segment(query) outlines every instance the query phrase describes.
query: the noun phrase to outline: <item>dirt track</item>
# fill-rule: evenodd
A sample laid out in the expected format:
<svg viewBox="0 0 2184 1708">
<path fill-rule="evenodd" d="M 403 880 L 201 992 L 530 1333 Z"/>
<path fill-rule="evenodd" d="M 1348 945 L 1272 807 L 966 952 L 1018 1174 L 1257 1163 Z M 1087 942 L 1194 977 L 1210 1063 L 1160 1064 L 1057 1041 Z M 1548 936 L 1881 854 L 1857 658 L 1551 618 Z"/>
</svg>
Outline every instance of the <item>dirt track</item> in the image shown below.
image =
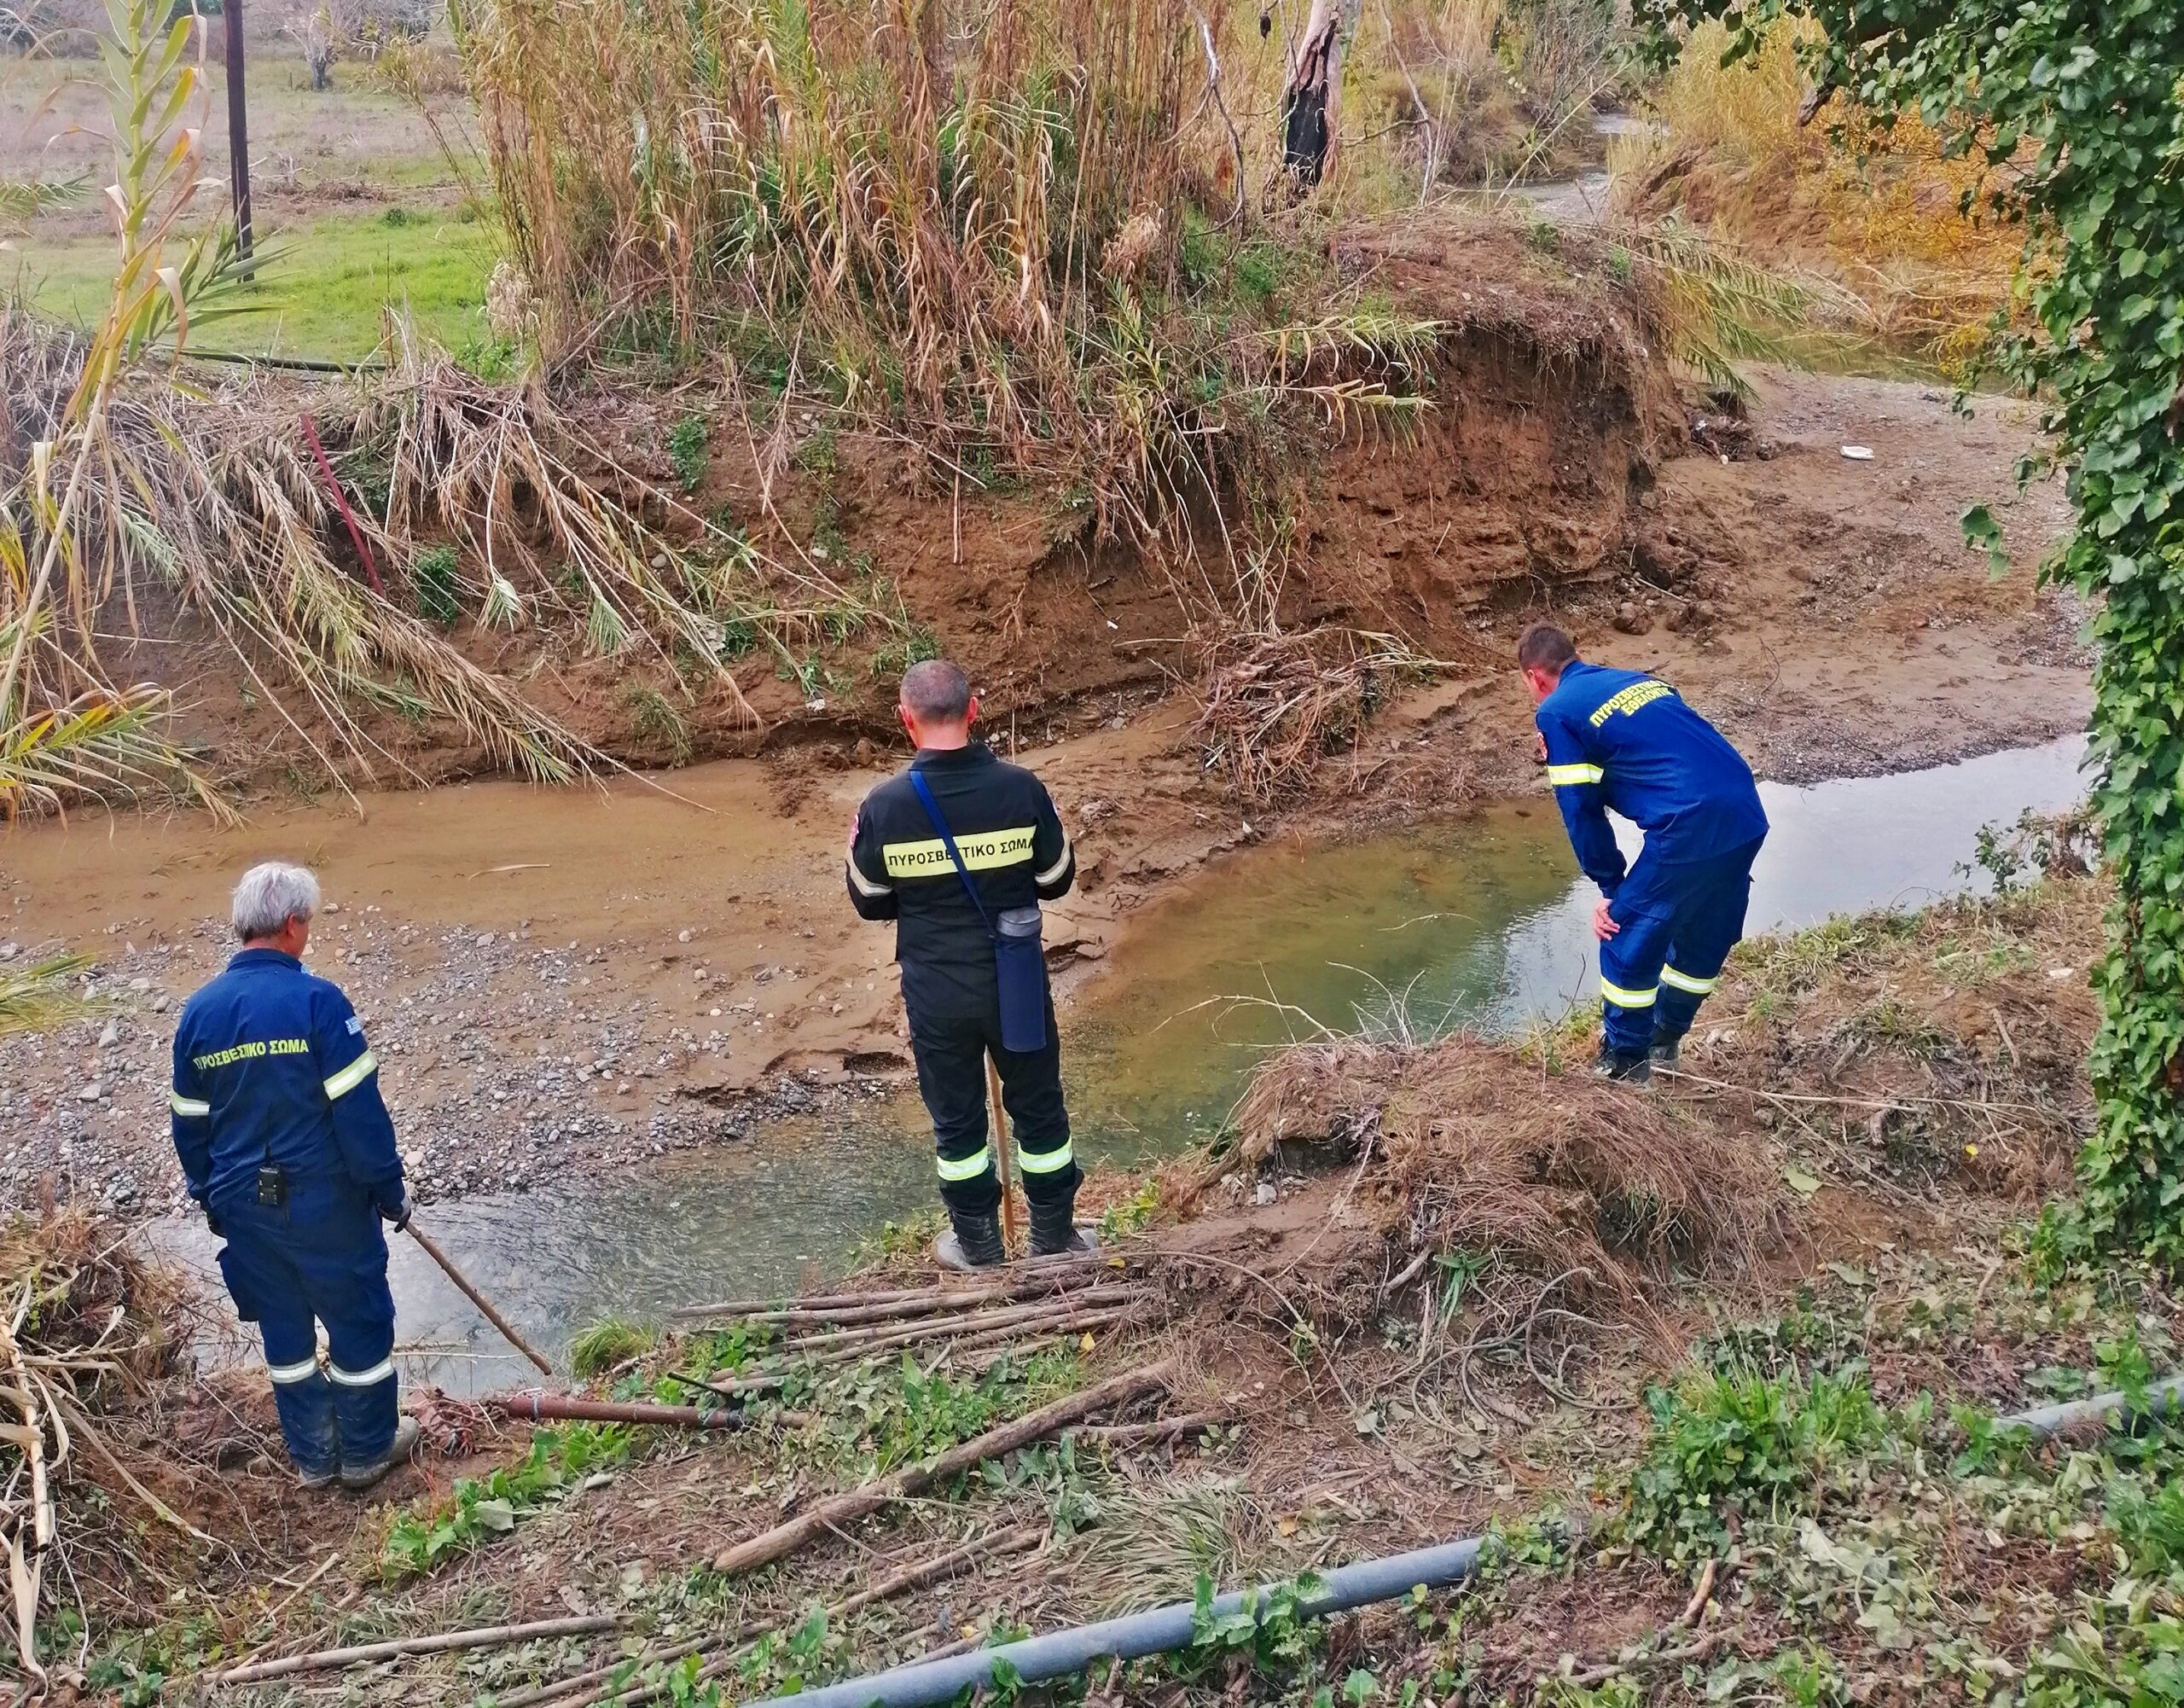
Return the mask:
<svg viewBox="0 0 2184 1708">
<path fill-rule="evenodd" d="M 100 952 L 126 1006 L 106 1045 L 100 1021 L 0 1044 L 0 1099 L 30 1113 L 0 1142 L 0 1195 L 18 1203 L 50 1189 L 155 1212 L 179 1195 L 162 1113 L 171 1008 L 226 953 L 214 924 L 235 870 L 274 852 L 318 865 L 337 908 L 321 925 L 317 962 L 349 988 L 371 1026 L 416 1176 L 436 1195 L 529 1184 L 544 1171 L 739 1138 L 774 1104 L 800 1108 L 904 1066 L 887 932 L 859 926 L 841 898 L 838 853 L 853 803 L 896 757 L 821 742 L 764 759 L 720 760 L 659 778 L 681 800 L 632 781 L 556 795 L 503 782 L 254 809 L 247 828 L 225 833 L 194 816 L 75 820 L 12 833 L 0 859 L 9 937 L 26 954 L 60 944 Z M 1771 375 L 1725 462 L 1702 452 L 1669 461 L 1637 503 L 1646 524 L 1627 562 L 1547 592 L 1497 580 L 1461 620 L 1471 662 L 1394 705 L 1355 758 L 1331 762 L 1318 798 L 1288 816 L 1291 828 L 1336 830 L 1533 788 L 1521 686 L 1496 663 L 1530 616 L 1559 611 L 1606 661 L 1662 671 L 1745 747 L 1763 775 L 1798 781 L 1899 769 L 2033 741 L 2078 725 L 2088 697 L 2071 611 L 2032 586 L 2028 567 L 2063 520 L 2060 493 L 2043 487 L 2006 514 L 2020 569 L 1997 583 L 1956 537 L 1957 513 L 2005 493 L 2027 429 L 2018 406 L 1986 402 L 1966 424 L 1938 393 L 1901 384 Z M 1023 756 L 1049 780 L 1079 845 L 1083 884 L 1048 926 L 1066 987 L 1124 942 L 1131 911 L 1217 853 L 1263 833 L 1200 775 L 1185 708 L 1125 687 L 1078 694 L 1060 723 L 1084 731 L 1045 746 L 1045 723 L 1013 717 Z M 1345 511 L 1322 555 L 1362 558 L 1361 504 Z M 998 637 L 961 612 L 948 643 L 991 658 Z M 1386 483 L 1417 482 L 1408 460 L 1380 471 Z M 1871 462 L 1841 457 L 1850 442 L 1873 448 Z"/>
</svg>

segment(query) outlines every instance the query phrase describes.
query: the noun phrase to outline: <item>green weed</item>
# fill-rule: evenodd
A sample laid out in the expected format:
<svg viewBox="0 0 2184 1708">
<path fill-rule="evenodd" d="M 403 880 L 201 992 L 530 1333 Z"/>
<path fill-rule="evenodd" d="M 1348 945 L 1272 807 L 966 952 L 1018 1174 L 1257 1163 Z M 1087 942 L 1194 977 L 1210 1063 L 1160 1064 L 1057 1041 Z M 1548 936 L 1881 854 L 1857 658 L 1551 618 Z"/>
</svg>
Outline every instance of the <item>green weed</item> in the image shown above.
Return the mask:
<svg viewBox="0 0 2184 1708">
<path fill-rule="evenodd" d="M 694 751 L 688 722 L 675 705 L 659 691 L 642 683 L 631 683 L 625 688 L 625 696 L 631 708 L 633 733 L 639 741 L 667 749 L 672 764 L 679 765 L 688 763 Z"/>
<path fill-rule="evenodd" d="M 568 1355 L 572 1374 L 580 1378 L 594 1377 L 651 1351 L 659 1343 L 659 1331 L 648 1326 L 609 1318 L 594 1323 L 578 1333 L 570 1342 Z"/>
<path fill-rule="evenodd" d="M 380 1572 L 391 1580 L 431 1571 L 445 1558 L 468 1552 L 495 1537 L 512 1531 L 522 1518 L 560 1499 L 594 1474 L 627 1461 L 632 1448 L 631 1431 L 621 1425 L 572 1423 L 537 1430 L 526 1458 L 513 1467 L 497 1467 L 484 1479 L 458 1478 L 450 1497 L 425 1513 L 406 1512 L 395 1517 L 380 1553 Z"/>
<path fill-rule="evenodd" d="M 1873 1401 L 1862 1368 L 1801 1380 L 1797 1374 L 1711 1374 L 1691 1377 L 1676 1388 L 1651 1390 L 1647 1403 L 1652 1420 L 1650 1441 L 1633 1477 L 1624 1531 L 1642 1546 L 1681 1560 L 1717 1551 L 1728 1540 L 1732 1516 L 1778 1518 L 1813 1507 L 1826 1473 L 1845 1460 L 1880 1445 L 1889 1432 L 1888 1419 Z"/>
<path fill-rule="evenodd" d="M 453 626 L 460 613 L 461 586 L 458 555 L 453 545 L 440 544 L 420 552 L 409 568 L 411 591 L 419 615 L 444 628 Z"/>
<path fill-rule="evenodd" d="M 706 417 L 692 412 L 679 418 L 668 433 L 666 445 L 669 460 L 684 494 L 694 493 L 702 482 L 709 465 L 710 433 Z"/>
</svg>

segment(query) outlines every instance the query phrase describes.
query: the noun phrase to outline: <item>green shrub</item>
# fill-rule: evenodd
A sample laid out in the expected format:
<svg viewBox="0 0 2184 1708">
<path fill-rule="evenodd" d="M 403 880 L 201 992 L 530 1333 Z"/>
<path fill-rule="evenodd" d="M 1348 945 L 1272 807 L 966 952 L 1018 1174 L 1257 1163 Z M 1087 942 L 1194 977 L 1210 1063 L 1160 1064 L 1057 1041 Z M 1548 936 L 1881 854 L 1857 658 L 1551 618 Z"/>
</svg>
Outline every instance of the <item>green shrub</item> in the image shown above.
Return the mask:
<svg viewBox="0 0 2184 1708">
<path fill-rule="evenodd" d="M 421 552 L 410 565 L 410 575 L 412 594 L 420 616 L 444 628 L 453 625 L 460 613 L 459 557 L 453 545 L 441 544 Z"/>
<path fill-rule="evenodd" d="M 1693 1375 L 1676 1390 L 1653 1389 L 1647 1397 L 1652 1420 L 1651 1439 L 1634 1475 L 1625 1527 L 1628 1536 L 1651 1549 L 1678 1558 L 1715 1552 L 1728 1539 L 1730 1516 L 1779 1516 L 1815 1506 L 1820 1483 L 1830 1467 L 1884 1441 L 1889 1420 L 1873 1400 L 1862 1367 L 1804 1380 L 1792 1371 L 1766 1378 L 1749 1372 Z"/>
<path fill-rule="evenodd" d="M 693 412 L 678 418 L 667 436 L 667 454 L 684 494 L 694 492 L 702 481 L 709 463 L 709 427 L 704 417 Z"/>
</svg>

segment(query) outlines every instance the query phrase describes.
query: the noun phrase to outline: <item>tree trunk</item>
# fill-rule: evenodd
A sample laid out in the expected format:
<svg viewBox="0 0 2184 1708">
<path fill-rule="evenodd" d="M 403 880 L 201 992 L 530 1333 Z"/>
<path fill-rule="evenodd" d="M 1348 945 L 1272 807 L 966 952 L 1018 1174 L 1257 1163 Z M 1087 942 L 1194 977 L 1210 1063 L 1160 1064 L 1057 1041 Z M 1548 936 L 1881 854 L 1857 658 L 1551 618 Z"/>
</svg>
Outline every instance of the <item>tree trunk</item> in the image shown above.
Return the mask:
<svg viewBox="0 0 2184 1708">
<path fill-rule="evenodd" d="M 1299 189 L 1310 189 L 1321 182 L 1335 155 L 1341 68 L 1343 0 L 1315 0 L 1282 96 L 1281 114 L 1284 168 Z"/>
</svg>

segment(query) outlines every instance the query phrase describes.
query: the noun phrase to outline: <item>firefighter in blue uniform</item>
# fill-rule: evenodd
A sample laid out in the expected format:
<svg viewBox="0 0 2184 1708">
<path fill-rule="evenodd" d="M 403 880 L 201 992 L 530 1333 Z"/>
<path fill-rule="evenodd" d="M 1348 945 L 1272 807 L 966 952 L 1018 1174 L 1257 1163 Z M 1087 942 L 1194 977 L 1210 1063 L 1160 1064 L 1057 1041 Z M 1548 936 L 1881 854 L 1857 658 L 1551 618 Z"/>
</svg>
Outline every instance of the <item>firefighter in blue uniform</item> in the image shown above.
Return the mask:
<svg viewBox="0 0 2184 1708">
<path fill-rule="evenodd" d="M 184 1006 L 173 1049 L 172 1135 L 190 1194 L 224 1244 L 218 1261 L 240 1318 L 258 1323 L 284 1439 L 305 1487 L 368 1487 L 408 1457 L 418 1434 L 415 1420 L 399 1415 L 392 1351 L 394 1321 L 382 1220 L 404 1227 L 410 1212 L 392 1125 L 376 1083 L 376 1063 L 351 1004 L 338 987 L 305 971 L 300 961 L 320 897 L 316 878 L 302 868 L 269 863 L 247 872 L 235 892 L 231 919 L 242 950 Z M 328 1347 L 322 1371 L 315 1324 L 323 1324 Z"/>
<path fill-rule="evenodd" d="M 1753 865 L 1769 827 L 1749 766 L 1728 741 L 1664 682 L 1641 673 L 1589 665 L 1579 659 L 1570 635 L 1550 624 L 1534 624 L 1519 639 L 1519 663 L 1533 694 L 1544 763 L 1580 866 L 1603 893 L 1592 917 L 1600 951 L 1604 1034 L 1598 1071 L 1613 1079 L 1645 1083 L 1655 1065 L 1674 1071 L 1681 1042 L 1743 931 Z M 1611 810 L 1645 831 L 1642 851 L 1628 870 L 1606 815 Z"/>
</svg>

